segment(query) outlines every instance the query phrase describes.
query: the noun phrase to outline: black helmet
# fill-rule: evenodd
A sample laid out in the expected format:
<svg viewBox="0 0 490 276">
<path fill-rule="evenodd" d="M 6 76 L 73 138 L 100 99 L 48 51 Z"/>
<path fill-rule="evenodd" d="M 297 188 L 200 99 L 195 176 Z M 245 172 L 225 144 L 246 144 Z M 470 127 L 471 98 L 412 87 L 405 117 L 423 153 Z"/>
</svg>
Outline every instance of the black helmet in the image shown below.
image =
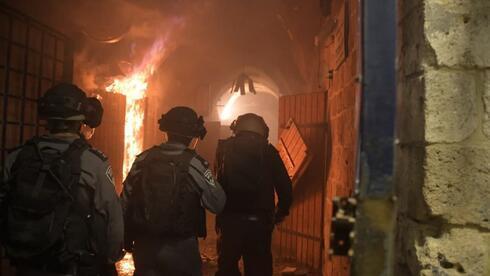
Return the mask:
<svg viewBox="0 0 490 276">
<path fill-rule="evenodd" d="M 230 126 L 230 129 L 236 134 L 242 131 L 246 131 L 255 133 L 267 139 L 269 134 L 269 129 L 267 125 L 262 117 L 256 114 L 252 113 L 248 113 L 239 116 Z"/>
<path fill-rule="evenodd" d="M 159 121 L 159 129 L 163 131 L 184 136 L 189 137 L 198 137 L 203 140 L 207 132 L 206 128 L 204 126 L 204 121 L 202 116 L 198 116 L 196 112 L 191 108 L 182 106 L 178 106 L 173 108 L 166 113 L 162 115 Z"/>
<path fill-rule="evenodd" d="M 103 110 L 102 104 L 95 98 L 87 98 L 85 92 L 75 85 L 66 83 L 61 83 L 49 89 L 38 101 L 38 111 L 40 119 L 55 120 L 82 121 L 92 128 L 99 126 L 102 120 Z"/>
</svg>

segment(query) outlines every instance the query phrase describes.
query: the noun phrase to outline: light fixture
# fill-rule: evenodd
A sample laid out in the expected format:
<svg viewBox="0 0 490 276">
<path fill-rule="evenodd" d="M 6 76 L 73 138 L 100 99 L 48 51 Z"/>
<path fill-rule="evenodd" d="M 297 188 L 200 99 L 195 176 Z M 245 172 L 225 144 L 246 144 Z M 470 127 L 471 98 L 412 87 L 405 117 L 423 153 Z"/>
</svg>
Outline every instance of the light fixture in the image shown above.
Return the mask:
<svg viewBox="0 0 490 276">
<path fill-rule="evenodd" d="M 255 89 L 253 80 L 246 74 L 245 73 L 241 73 L 233 83 L 231 88 L 230 93 L 239 92 L 240 92 L 241 96 L 246 94 L 245 84 L 248 84 L 248 92 L 253 94 L 257 93 Z"/>
</svg>

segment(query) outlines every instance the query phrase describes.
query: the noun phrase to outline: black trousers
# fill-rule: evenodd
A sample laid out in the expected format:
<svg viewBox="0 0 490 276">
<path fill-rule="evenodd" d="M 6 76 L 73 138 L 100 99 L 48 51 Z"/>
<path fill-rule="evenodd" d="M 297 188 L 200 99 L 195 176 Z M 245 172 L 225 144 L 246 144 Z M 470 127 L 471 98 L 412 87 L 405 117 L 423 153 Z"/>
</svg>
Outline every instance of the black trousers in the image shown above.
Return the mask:
<svg viewBox="0 0 490 276">
<path fill-rule="evenodd" d="M 201 276 L 201 259 L 199 249 L 198 241 L 196 237 L 192 237 L 187 239 L 168 239 L 164 240 L 148 239 L 135 241 L 133 254 L 135 266 L 135 276 Z"/>
<path fill-rule="evenodd" d="M 215 276 L 241 276 L 238 265 L 241 256 L 243 258 L 245 276 L 271 276 L 273 272 L 273 265 L 271 249 L 272 227 L 271 219 L 267 218 L 250 215 L 224 215 L 220 220 L 219 226 L 220 232 L 218 243 L 218 251 L 219 255 L 218 262 L 218 270 Z"/>
</svg>

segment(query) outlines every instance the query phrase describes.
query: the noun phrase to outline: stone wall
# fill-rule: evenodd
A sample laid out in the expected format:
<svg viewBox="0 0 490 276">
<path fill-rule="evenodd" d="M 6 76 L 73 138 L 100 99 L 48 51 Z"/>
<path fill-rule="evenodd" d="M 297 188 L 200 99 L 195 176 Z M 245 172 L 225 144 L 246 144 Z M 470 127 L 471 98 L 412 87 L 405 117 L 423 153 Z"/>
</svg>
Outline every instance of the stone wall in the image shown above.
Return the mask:
<svg viewBox="0 0 490 276">
<path fill-rule="evenodd" d="M 396 176 L 398 203 L 398 218 L 396 275 L 490 275 L 490 0 L 399 0 L 398 72 L 398 103 L 396 161 Z"/>
<path fill-rule="evenodd" d="M 359 121 L 360 92 L 361 88 L 360 77 L 361 72 L 360 35 L 360 17 L 361 9 L 357 0 L 331 1 L 331 15 L 325 18 L 326 23 L 323 30 L 327 32 L 321 49 L 322 57 L 322 76 L 321 89 L 327 91 L 328 99 L 328 106 L 327 123 L 329 128 L 327 140 L 330 159 L 328 163 L 326 188 L 324 233 L 325 241 L 325 263 L 322 275 L 349 275 L 350 260 L 346 257 L 332 256 L 328 254 L 333 201 L 333 197 L 343 197 L 352 195 L 354 188 L 357 144 Z M 344 47 L 345 52 L 339 51 L 340 47 Z"/>
</svg>

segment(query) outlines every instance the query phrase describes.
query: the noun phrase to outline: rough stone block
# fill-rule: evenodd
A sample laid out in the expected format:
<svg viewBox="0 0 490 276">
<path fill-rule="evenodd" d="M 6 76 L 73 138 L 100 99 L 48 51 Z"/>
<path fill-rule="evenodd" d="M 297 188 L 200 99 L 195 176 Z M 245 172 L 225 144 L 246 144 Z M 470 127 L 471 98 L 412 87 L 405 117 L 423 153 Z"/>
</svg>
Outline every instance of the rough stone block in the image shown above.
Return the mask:
<svg viewBox="0 0 490 276">
<path fill-rule="evenodd" d="M 406 216 L 419 221 L 424 221 L 429 218 L 428 209 L 423 197 L 422 186 L 424 179 L 424 174 L 423 170 L 425 153 L 425 148 L 421 146 L 408 146 L 398 145 L 395 152 L 397 160 L 395 167 L 395 177 L 394 181 L 396 184 L 396 193 L 398 200 L 398 212 Z"/>
<path fill-rule="evenodd" d="M 476 225 L 490 230 L 490 147 L 478 147 L 440 144 L 426 147 L 425 168 L 425 179 L 423 189 L 424 198 L 432 215 L 441 217 L 450 223 L 461 225 Z"/>
<path fill-rule="evenodd" d="M 408 76 L 418 72 L 422 71 L 426 63 L 435 64 L 435 58 L 426 43 L 424 33 L 424 10 L 422 5 L 417 6 L 399 22 L 397 50 L 398 56 L 397 67 L 402 76 Z"/>
<path fill-rule="evenodd" d="M 420 275 L 420 272 L 423 268 L 424 263 L 428 261 L 424 259 L 419 260 L 420 251 L 419 247 L 423 245 L 426 237 L 430 237 L 437 236 L 437 228 L 429 225 L 420 224 L 413 220 L 404 216 L 399 215 L 397 219 L 397 238 L 395 254 L 396 265 L 395 268 L 395 275 L 400 276 L 405 276 Z"/>
<path fill-rule="evenodd" d="M 425 129 L 426 133 L 425 138 L 427 142 L 459 142 L 469 137 L 477 128 L 480 123 L 479 112 L 479 101 L 477 97 L 476 82 L 473 74 L 459 71 L 437 70 L 428 70 L 425 75 Z"/>
<path fill-rule="evenodd" d="M 483 95 L 484 108 L 483 123 L 483 131 L 486 136 L 490 139 L 490 71 L 487 71 L 485 75 L 485 83 Z"/>
<path fill-rule="evenodd" d="M 467 66 L 490 67 L 490 51 L 488 51 L 488 45 L 490 45 L 490 1 L 486 0 L 425 0 L 425 35 L 428 42 L 436 54 L 438 64 L 446 66 Z"/>
<path fill-rule="evenodd" d="M 429 237 L 418 239 L 424 243 L 415 245 L 417 253 L 418 266 L 422 268 L 420 275 L 463 275 L 489 275 L 490 271 L 490 233 L 483 233 L 475 229 L 459 229 L 455 228 L 443 234 L 439 237 Z"/>
<path fill-rule="evenodd" d="M 397 138 L 400 143 L 407 143 L 424 141 L 425 133 L 425 127 L 424 123 L 425 119 L 424 114 L 424 108 L 425 80 L 423 76 L 418 76 L 414 78 L 404 79 L 398 83 L 397 106 Z"/>
<path fill-rule="evenodd" d="M 398 2 L 398 6 L 399 18 L 403 19 L 406 15 L 410 14 L 414 9 L 423 5 L 424 0 L 399 0 Z"/>
</svg>

